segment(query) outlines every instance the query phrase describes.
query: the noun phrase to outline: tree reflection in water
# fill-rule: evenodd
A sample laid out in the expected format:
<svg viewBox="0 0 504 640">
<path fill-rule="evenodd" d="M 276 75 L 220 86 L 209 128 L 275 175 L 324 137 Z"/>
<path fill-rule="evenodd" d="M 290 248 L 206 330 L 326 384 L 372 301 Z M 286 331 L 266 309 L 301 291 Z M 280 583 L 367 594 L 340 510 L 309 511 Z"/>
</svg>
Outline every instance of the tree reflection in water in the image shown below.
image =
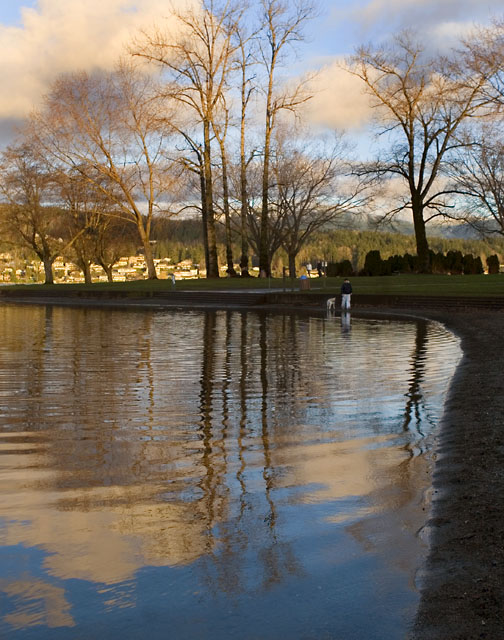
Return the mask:
<svg viewBox="0 0 504 640">
<path fill-rule="evenodd" d="M 401 637 L 417 598 L 411 584 L 423 548 L 414 534 L 423 523 L 422 499 L 429 484 L 428 438 L 440 415 L 444 391 L 459 354 L 456 340 L 436 324 L 366 320 L 344 319 L 224 311 L 192 312 L 136 312 L 0 306 L 2 337 L 0 344 L 0 474 L 3 552 L 13 559 L 0 574 L 0 588 L 8 604 L 2 623 L 6 631 L 40 630 L 74 627 L 85 636 L 99 620 L 115 625 L 127 609 L 133 638 L 149 605 L 162 625 L 152 638 L 162 637 L 167 623 L 178 637 L 220 637 L 232 629 L 237 637 L 322 637 L 323 633 L 369 637 L 361 612 L 394 609 L 375 625 L 382 637 Z M 92 591 L 82 600 L 80 582 Z M 187 621 L 188 612 L 198 613 L 192 626 Z"/>
</svg>

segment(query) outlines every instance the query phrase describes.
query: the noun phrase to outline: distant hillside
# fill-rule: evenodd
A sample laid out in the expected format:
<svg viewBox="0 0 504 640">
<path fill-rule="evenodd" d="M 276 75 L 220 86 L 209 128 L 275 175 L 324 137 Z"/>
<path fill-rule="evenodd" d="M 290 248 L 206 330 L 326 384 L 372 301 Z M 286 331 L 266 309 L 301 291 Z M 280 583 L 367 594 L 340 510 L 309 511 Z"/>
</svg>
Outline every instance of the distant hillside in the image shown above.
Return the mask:
<svg viewBox="0 0 504 640">
<path fill-rule="evenodd" d="M 355 218 L 353 218 L 354 228 L 342 228 L 318 233 L 313 236 L 311 242 L 304 247 L 298 257 L 298 266 L 310 262 L 315 265 L 319 259 L 334 263 L 348 258 L 357 270 L 363 267 L 365 256 L 370 250 L 379 250 L 384 259 L 392 255 L 416 254 L 416 248 L 412 225 L 406 222 L 394 225 L 394 229 L 400 228 L 402 232 L 370 229 L 373 225 L 369 220 L 359 219 L 359 229 L 355 229 Z M 201 224 L 200 220 L 165 220 L 154 229 L 154 237 L 157 241 L 158 257 L 169 257 L 176 262 L 186 258 L 203 265 L 204 261 Z M 469 233 L 462 233 L 461 225 L 448 226 L 440 225 L 430 231 L 429 241 L 432 251 L 445 253 L 450 250 L 457 250 L 463 253 L 481 257 L 484 265 L 488 256 L 497 253 L 504 263 L 504 240 L 496 239 L 491 242 L 471 237 Z M 280 272 L 287 263 L 286 255 L 280 250 L 274 258 L 272 266 L 275 272 Z M 219 226 L 220 260 L 224 264 L 224 239 L 222 230 Z M 236 241 L 233 252 L 237 262 L 239 254 L 239 245 Z"/>
<path fill-rule="evenodd" d="M 480 236 L 476 230 L 468 224 L 447 222 L 441 223 L 430 223 L 427 227 L 427 235 L 431 238 L 450 238 L 480 240 Z M 414 227 L 412 223 L 406 220 L 395 220 L 386 224 L 377 224 L 377 221 L 371 216 L 366 216 L 356 223 L 355 216 L 352 224 L 344 225 L 356 230 L 369 230 L 403 234 L 406 235 L 414 235 Z"/>
</svg>

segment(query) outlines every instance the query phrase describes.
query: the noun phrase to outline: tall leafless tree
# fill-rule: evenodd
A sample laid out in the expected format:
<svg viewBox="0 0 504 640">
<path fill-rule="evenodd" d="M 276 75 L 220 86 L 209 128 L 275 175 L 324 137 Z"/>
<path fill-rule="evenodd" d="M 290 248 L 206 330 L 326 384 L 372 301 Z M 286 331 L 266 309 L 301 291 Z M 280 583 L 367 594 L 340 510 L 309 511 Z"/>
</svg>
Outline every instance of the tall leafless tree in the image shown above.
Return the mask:
<svg viewBox="0 0 504 640">
<path fill-rule="evenodd" d="M 129 64 L 121 63 L 114 72 L 89 74 L 83 72 L 60 76 L 55 82 L 45 100 L 43 108 L 32 116 L 31 131 L 51 159 L 59 166 L 80 173 L 90 185 L 109 199 L 123 216 L 135 224 L 144 251 L 149 279 L 156 279 L 156 273 L 150 240 L 152 223 L 155 213 L 166 212 L 166 201 L 173 187 L 166 151 L 167 136 L 160 124 L 158 88 L 151 78 Z"/>
<path fill-rule="evenodd" d="M 247 170 L 254 157 L 254 152 L 247 154 L 247 133 L 249 104 L 253 95 L 257 89 L 254 83 L 255 77 L 252 72 L 252 68 L 256 64 L 255 57 L 255 49 L 256 39 L 259 32 L 247 28 L 242 19 L 235 33 L 235 38 L 237 43 L 236 60 L 236 71 L 239 77 L 240 95 L 240 148 L 239 179 L 239 189 L 240 217 L 239 235 L 241 242 L 240 268 L 242 277 L 249 277 L 248 234 L 248 195 Z"/>
<path fill-rule="evenodd" d="M 220 102 L 226 89 L 232 65 L 235 48 L 232 37 L 236 29 L 242 9 L 240 3 L 227 1 L 220 3 L 214 0 L 204 0 L 201 7 L 173 12 L 179 30 L 175 33 L 168 33 L 158 29 L 144 33 L 132 50 L 133 54 L 160 65 L 162 69 L 169 72 L 170 80 L 165 86 L 164 93 L 181 106 L 192 112 L 191 123 L 194 123 L 194 115 L 202 131 L 202 152 L 204 192 L 205 237 L 208 244 L 207 255 L 207 277 L 219 277 L 215 222 L 212 150 L 213 127 Z"/>
<path fill-rule="evenodd" d="M 223 113 L 223 120 L 222 124 L 213 123 L 213 130 L 220 149 L 221 165 L 222 201 L 222 208 L 224 216 L 225 236 L 226 261 L 227 265 L 227 273 L 229 277 L 237 276 L 234 264 L 232 245 L 231 214 L 228 172 L 229 168 L 228 156 L 226 146 L 226 142 L 229 125 L 229 109 L 223 99 L 222 109 Z"/>
<path fill-rule="evenodd" d="M 488 82 L 495 72 L 496 64 L 475 66 L 468 52 L 455 53 L 450 57 L 428 56 L 422 46 L 407 32 L 396 38 L 392 46 L 379 48 L 361 47 L 350 60 L 350 71 L 362 80 L 377 112 L 377 121 L 381 135 L 389 137 L 377 160 L 359 167 L 358 173 L 380 178 L 396 176 L 403 181 L 407 195 L 401 203 L 388 213 L 393 214 L 406 209 L 412 212 L 420 270 L 429 272 L 429 247 L 426 232 L 426 223 L 445 212 L 448 196 L 440 179 L 444 161 L 460 145 L 455 133 L 468 118 L 484 113 L 490 106 L 491 100 L 488 94 Z"/>
<path fill-rule="evenodd" d="M 268 253 L 269 206 L 270 168 L 272 138 L 278 114 L 283 110 L 295 112 L 298 106 L 308 100 L 310 96 L 306 91 L 305 81 L 294 85 L 279 87 L 277 81 L 277 72 L 286 49 L 303 39 L 302 27 L 315 14 L 315 5 L 309 0 L 261 0 L 262 14 L 263 37 L 260 41 L 260 59 L 265 71 L 264 135 L 261 207 L 259 254 L 259 263 L 260 273 L 269 277 L 271 269 L 271 257 Z"/>
</svg>

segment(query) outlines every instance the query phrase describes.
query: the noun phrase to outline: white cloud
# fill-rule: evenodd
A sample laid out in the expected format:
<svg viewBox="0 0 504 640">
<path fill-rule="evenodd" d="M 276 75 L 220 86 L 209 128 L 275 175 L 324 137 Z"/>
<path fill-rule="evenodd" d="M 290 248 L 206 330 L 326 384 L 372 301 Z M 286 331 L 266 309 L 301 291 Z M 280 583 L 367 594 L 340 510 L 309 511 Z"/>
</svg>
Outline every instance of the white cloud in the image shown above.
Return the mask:
<svg viewBox="0 0 504 640">
<path fill-rule="evenodd" d="M 4 53 L 0 58 L 0 76 L 2 80 L 2 91 L 0 95 L 0 119 L 20 119 L 28 114 L 47 90 L 51 81 L 61 72 L 97 68 L 111 68 L 140 27 L 148 28 L 166 18 L 170 5 L 164 0 L 62 0 L 40 0 L 36 9 L 22 9 L 22 26 L 10 26 L 0 25 L 0 50 Z M 176 6 L 184 5 L 187 0 L 178 0 Z"/>
<path fill-rule="evenodd" d="M 305 104 L 305 115 L 313 124 L 338 129 L 358 129 L 371 119 L 372 113 L 368 97 L 364 90 L 364 84 L 360 79 L 352 75 L 345 69 L 343 60 L 337 59 L 331 63 L 324 65 L 311 84 L 314 94 L 310 101 Z"/>
</svg>

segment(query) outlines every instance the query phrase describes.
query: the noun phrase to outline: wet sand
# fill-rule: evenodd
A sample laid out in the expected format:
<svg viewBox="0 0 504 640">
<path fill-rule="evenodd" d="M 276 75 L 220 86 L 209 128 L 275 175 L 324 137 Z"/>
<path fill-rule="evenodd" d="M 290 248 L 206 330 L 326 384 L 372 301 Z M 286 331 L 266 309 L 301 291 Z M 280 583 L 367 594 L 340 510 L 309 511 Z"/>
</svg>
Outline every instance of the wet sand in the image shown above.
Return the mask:
<svg viewBox="0 0 504 640">
<path fill-rule="evenodd" d="M 451 385 L 439 434 L 434 475 L 434 498 L 428 526 L 430 533 L 430 550 L 423 577 L 419 610 L 411 637 L 415 640 L 456 640 L 482 638 L 496 640 L 504 638 L 504 402 L 503 383 L 504 361 L 504 312 L 475 310 L 468 312 L 446 312 L 436 311 L 419 314 L 440 321 L 460 337 L 463 357 Z"/>
</svg>

